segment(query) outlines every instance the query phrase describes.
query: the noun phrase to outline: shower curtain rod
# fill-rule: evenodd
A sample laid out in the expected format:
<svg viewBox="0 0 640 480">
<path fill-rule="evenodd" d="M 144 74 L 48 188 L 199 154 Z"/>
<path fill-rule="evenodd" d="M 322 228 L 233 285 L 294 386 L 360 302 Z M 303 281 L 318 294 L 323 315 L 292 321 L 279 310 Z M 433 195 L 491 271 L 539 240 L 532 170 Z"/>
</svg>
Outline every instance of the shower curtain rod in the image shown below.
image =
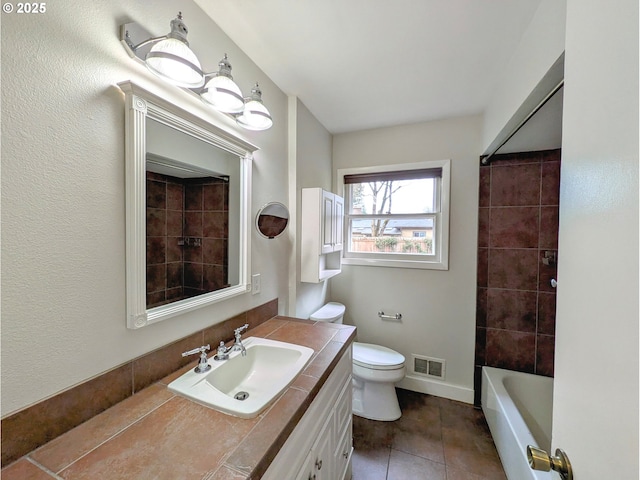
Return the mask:
<svg viewBox="0 0 640 480">
<path fill-rule="evenodd" d="M 496 153 L 500 149 L 535 115 L 564 85 L 564 78 L 539 102 L 536 106 L 517 126 L 507 137 L 504 141 L 497 146 L 491 153 L 486 156 L 481 158 L 481 165 L 485 166 L 490 164 L 490 160 Z"/>
</svg>

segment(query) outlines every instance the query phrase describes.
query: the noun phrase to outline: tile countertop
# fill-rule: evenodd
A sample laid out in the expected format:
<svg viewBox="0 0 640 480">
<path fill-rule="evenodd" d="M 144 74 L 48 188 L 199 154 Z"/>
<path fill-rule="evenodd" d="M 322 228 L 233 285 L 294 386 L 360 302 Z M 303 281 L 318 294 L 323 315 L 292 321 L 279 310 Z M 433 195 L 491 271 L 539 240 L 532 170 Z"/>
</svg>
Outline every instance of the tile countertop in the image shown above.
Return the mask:
<svg viewBox="0 0 640 480">
<path fill-rule="evenodd" d="M 308 346 L 316 352 L 305 369 L 273 404 L 254 419 L 243 419 L 227 415 L 195 403 L 168 390 L 167 385 L 195 365 L 190 364 L 39 448 L 2 470 L 2 480 L 101 479 L 140 479 L 253 480 L 261 477 L 320 389 L 355 335 L 355 327 L 315 322 L 285 317 L 274 317 L 243 335 L 268 338 Z"/>
</svg>

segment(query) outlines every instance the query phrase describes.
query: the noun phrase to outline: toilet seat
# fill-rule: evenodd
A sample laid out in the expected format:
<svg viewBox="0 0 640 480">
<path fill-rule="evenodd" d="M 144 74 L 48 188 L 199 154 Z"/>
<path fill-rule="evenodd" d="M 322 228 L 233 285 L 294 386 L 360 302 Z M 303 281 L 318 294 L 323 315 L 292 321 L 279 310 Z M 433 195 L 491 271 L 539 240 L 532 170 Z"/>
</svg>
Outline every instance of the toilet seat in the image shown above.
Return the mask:
<svg viewBox="0 0 640 480">
<path fill-rule="evenodd" d="M 396 370 L 404 367 L 405 357 L 401 354 L 389 348 L 378 345 L 355 342 L 353 344 L 353 363 L 364 368 L 375 370 Z"/>
</svg>

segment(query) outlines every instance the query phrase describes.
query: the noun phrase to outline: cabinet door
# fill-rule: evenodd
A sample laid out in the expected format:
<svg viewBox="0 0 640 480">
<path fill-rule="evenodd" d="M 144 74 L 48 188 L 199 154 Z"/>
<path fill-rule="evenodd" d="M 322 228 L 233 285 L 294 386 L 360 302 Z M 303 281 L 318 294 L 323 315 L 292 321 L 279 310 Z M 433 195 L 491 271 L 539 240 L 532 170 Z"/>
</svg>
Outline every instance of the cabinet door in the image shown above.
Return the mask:
<svg viewBox="0 0 640 480">
<path fill-rule="evenodd" d="M 333 212 L 334 233 L 335 231 L 333 250 L 336 251 L 340 251 L 343 249 L 344 237 L 344 202 L 343 198 L 336 195 L 334 198 L 334 208 Z"/>
<path fill-rule="evenodd" d="M 335 225 L 334 220 L 335 198 L 335 194 L 322 190 L 321 223 L 321 253 L 323 254 L 332 252 L 334 247 L 335 240 Z"/>
<path fill-rule="evenodd" d="M 322 429 L 312 449 L 314 456 L 314 473 L 316 477 L 311 476 L 315 480 L 335 480 L 333 473 L 333 460 L 332 456 L 334 447 L 335 437 L 333 426 L 334 420 L 333 415 L 330 415 Z"/>
<path fill-rule="evenodd" d="M 315 455 L 312 449 L 308 454 L 305 460 L 303 465 L 296 476 L 294 480 L 317 480 L 317 477 L 315 473 Z"/>
<path fill-rule="evenodd" d="M 352 376 L 348 375 L 335 406 L 334 417 L 334 426 L 336 437 L 334 456 L 334 469 L 336 480 L 343 480 L 348 469 L 349 462 L 351 461 L 352 443 Z"/>
<path fill-rule="evenodd" d="M 337 480 L 345 480 L 346 473 L 348 469 L 353 449 L 352 442 L 352 422 L 349 418 L 349 423 L 344 429 L 340 438 L 339 438 L 337 447 L 334 456 L 334 462 L 335 476 Z"/>
</svg>

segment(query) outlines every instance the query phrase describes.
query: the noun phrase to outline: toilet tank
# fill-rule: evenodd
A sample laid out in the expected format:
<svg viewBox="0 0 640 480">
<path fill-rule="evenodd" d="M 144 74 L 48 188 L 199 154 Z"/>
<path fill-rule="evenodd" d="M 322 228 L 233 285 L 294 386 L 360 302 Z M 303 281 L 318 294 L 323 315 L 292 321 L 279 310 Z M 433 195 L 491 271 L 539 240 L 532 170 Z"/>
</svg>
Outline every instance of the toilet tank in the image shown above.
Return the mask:
<svg viewBox="0 0 640 480">
<path fill-rule="evenodd" d="M 310 315 L 309 319 L 314 321 L 327 322 L 333 323 L 342 324 L 345 310 L 345 305 L 335 302 L 329 302 L 322 307 L 318 310 Z"/>
</svg>

